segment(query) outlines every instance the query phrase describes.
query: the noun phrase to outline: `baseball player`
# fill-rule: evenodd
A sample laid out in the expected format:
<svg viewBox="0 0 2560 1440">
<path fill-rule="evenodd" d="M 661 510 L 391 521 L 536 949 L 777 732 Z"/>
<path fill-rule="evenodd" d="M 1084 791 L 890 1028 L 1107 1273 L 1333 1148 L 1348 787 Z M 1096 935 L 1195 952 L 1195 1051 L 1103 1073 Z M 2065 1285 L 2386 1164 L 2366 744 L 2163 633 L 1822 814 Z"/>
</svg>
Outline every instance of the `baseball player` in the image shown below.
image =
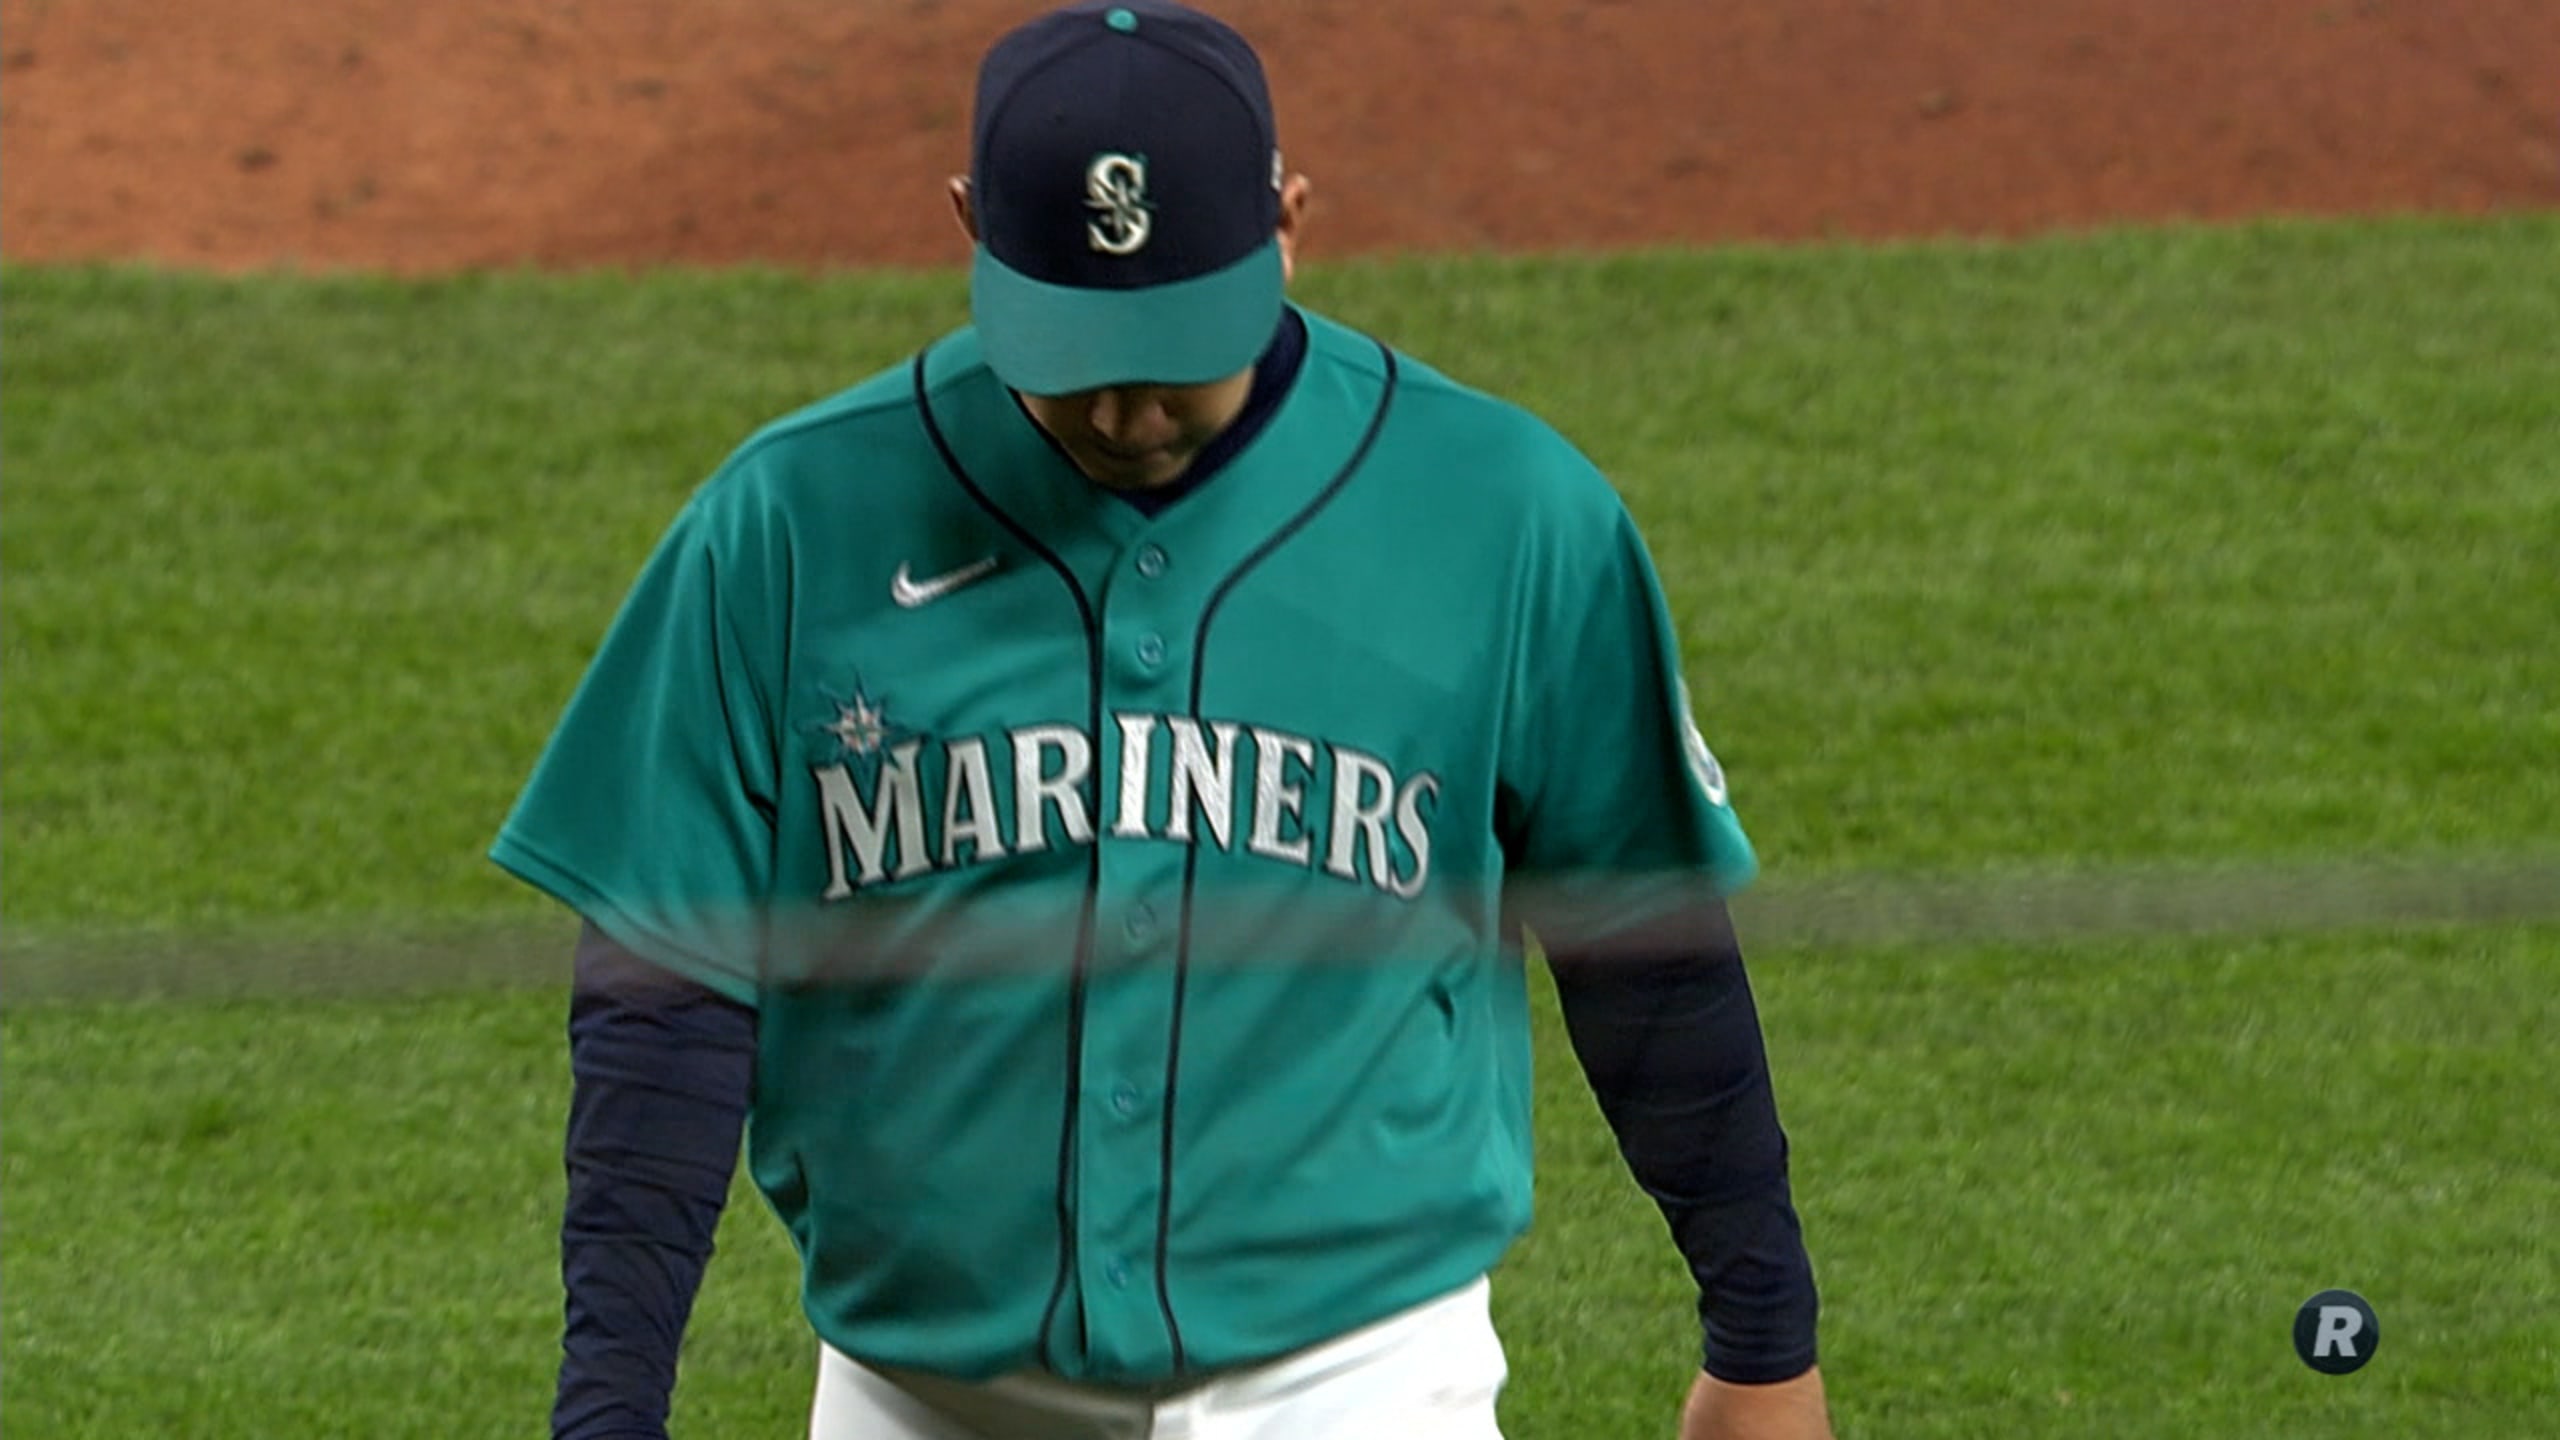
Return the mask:
<svg viewBox="0 0 2560 1440">
<path fill-rule="evenodd" d="M 1491 1440 L 1505 1363 L 1487 1314 L 1487 1273 L 1531 1218 L 1527 936 L 1555 970 L 1575 1050 L 1629 1161 L 1699 1282 L 1706 1345 L 1680 1433 L 1689 1440 L 1826 1437 L 1814 1298 L 1753 1003 L 1723 901 L 1756 867 L 1680 680 L 1675 633 L 1644 545 L 1609 484 L 1549 426 L 1284 297 L 1310 193 L 1283 165 L 1261 64 L 1231 28 L 1164 0 L 1122 0 L 1047 13 L 1000 39 L 979 72 L 970 170 L 951 197 L 974 244 L 972 326 L 751 436 L 681 510 L 628 595 L 491 854 L 583 916 L 573 992 L 558 1437 L 662 1435 L 682 1332 L 739 1152 L 797 1246 L 819 1350 L 813 1440 Z"/>
</svg>

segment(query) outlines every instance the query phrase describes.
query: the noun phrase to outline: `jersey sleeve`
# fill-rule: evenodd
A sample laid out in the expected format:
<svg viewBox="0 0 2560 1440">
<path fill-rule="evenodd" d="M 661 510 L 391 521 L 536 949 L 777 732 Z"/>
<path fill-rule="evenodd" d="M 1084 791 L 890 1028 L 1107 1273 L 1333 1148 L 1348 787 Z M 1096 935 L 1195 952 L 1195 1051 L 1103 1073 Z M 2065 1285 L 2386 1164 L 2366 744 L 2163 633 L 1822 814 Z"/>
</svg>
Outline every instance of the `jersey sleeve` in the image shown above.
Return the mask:
<svg viewBox="0 0 2560 1440">
<path fill-rule="evenodd" d="M 669 528 L 622 605 L 489 853 L 498 865 L 568 905 L 624 947 L 737 1001 L 754 1003 L 761 966 L 764 903 L 771 892 L 780 745 L 776 702 L 782 634 L 759 592 L 775 582 L 775 569 L 716 514 L 706 487 Z"/>
<path fill-rule="evenodd" d="M 1696 723 L 1682 670 L 1677 634 L 1653 562 L 1631 516 L 1598 479 L 1606 504 L 1582 506 L 1531 554 L 1522 599 L 1525 604 L 1507 700 L 1501 802 L 1507 898 L 1552 950 L 1562 940 L 1584 948 L 1638 927 L 1707 891 L 1721 898 L 1745 888 L 1757 874 L 1757 857 L 1730 803 L 1724 772 Z"/>
</svg>

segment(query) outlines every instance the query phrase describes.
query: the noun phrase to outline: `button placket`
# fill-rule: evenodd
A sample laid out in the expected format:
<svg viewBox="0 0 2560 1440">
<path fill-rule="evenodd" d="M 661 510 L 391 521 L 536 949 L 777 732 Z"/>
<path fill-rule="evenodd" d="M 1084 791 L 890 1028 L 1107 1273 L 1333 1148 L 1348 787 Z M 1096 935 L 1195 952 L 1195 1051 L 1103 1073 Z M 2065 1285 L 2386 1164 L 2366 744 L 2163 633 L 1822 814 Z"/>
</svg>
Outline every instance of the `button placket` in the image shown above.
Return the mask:
<svg viewBox="0 0 2560 1440">
<path fill-rule="evenodd" d="M 1096 745 L 1117 744 L 1117 768 L 1108 754 L 1096 755 L 1096 777 L 1120 812 L 1095 824 L 1104 854 L 1094 950 L 1099 981 L 1113 998 L 1090 1009 L 1079 1068 L 1084 1078 L 1078 1164 L 1080 1273 L 1097 1348 L 1139 1356 L 1170 1354 L 1172 1319 L 1159 1311 L 1152 1269 L 1162 1197 L 1160 1126 L 1166 1118 L 1167 1047 L 1181 916 L 1178 861 L 1167 863 L 1167 847 L 1149 842 L 1161 824 L 1148 812 L 1162 803 L 1170 740 L 1163 717 L 1182 707 L 1191 619 L 1184 594 L 1193 575 L 1177 570 L 1167 546 L 1140 535 L 1123 550 L 1099 600 L 1105 717 Z"/>
</svg>

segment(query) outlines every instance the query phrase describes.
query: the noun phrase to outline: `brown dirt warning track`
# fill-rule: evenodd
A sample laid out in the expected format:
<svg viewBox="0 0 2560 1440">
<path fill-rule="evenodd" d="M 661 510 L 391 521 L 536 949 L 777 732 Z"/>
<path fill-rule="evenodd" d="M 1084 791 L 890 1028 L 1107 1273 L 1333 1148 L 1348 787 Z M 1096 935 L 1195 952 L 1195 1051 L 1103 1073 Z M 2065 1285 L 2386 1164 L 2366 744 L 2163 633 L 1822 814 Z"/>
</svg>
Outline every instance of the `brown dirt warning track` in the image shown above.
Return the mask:
<svg viewBox="0 0 2560 1440">
<path fill-rule="evenodd" d="M 2015 233 L 2159 219 L 2414 211 L 2471 213 L 2560 206 L 2560 0 L 1281 0 L 1228 0 L 1220 9 L 1265 51 L 1292 164 L 1318 181 L 1316 251 L 1575 249 L 1721 240 Z M 123 258 L 216 269 L 373 267 L 413 273 L 485 266 L 767 262 L 797 267 L 954 263 L 960 255 L 938 182 L 963 167 L 975 55 L 1038 0 L 15 0 L 0 17 L 0 252 L 19 262 Z"/>
</svg>

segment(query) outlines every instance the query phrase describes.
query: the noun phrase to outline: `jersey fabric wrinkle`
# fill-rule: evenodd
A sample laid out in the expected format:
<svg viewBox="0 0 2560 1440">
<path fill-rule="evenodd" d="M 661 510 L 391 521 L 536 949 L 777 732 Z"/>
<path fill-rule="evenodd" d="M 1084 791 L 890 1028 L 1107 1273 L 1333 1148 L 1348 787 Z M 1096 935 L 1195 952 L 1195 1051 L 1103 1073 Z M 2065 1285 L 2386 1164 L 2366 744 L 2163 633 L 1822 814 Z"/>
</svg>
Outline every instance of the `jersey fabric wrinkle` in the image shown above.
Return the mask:
<svg viewBox="0 0 2560 1440">
<path fill-rule="evenodd" d="M 1651 562 L 1616 492 L 1544 422 L 1307 311 L 1308 355 L 1279 412 L 1213 484 L 1153 517 L 1098 491 L 1067 465 L 984 366 L 972 331 L 758 432 L 685 505 L 619 613 L 491 854 L 635 952 L 759 1010 L 749 1168 L 800 1249 L 808 1318 L 826 1343 L 866 1362 L 976 1379 L 1026 1369 L 1132 1386 L 1268 1360 L 1456 1290 L 1487 1271 L 1530 1219 L 1527 993 L 1517 926 L 1588 941 L 1699 885 L 1739 890 L 1756 862 L 1688 716 L 1675 635 Z M 919 607 L 892 601 L 894 574 L 944 575 L 992 555 L 997 566 Z"/>
</svg>

